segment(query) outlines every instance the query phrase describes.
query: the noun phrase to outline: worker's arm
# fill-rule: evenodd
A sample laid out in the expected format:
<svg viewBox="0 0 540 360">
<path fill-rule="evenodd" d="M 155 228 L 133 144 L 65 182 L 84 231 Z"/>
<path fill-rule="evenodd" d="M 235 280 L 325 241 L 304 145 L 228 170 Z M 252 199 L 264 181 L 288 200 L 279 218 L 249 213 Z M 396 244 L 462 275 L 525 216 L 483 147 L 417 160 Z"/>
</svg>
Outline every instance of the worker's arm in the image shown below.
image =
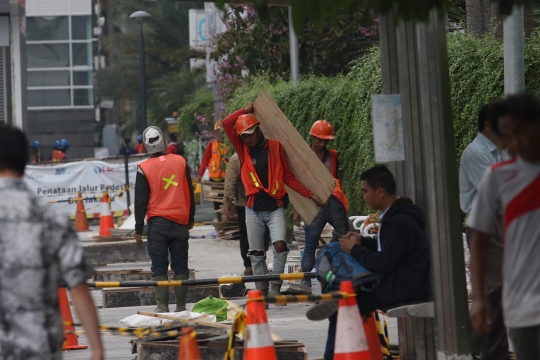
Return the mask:
<svg viewBox="0 0 540 360">
<path fill-rule="evenodd" d="M 92 352 L 92 360 L 104 360 L 104 351 L 100 334 L 98 317 L 96 309 L 87 285 L 84 283 L 70 289 L 71 297 L 77 314 L 86 333 Z"/>
<path fill-rule="evenodd" d="M 223 129 L 227 135 L 239 157 L 241 165 L 243 162 L 243 142 L 240 138 L 236 133 L 236 130 L 234 126 L 237 120 L 240 115 L 246 114 L 246 110 L 242 108 L 233 113 L 228 116 L 223 120 L 222 125 Z"/>
<path fill-rule="evenodd" d="M 199 172 L 198 175 L 200 180 L 203 176 L 207 168 L 212 156 L 212 149 L 211 151 L 212 145 L 211 147 L 212 142 L 210 142 L 207 146 L 202 160 L 199 168 Z"/>
<path fill-rule="evenodd" d="M 135 229 L 136 239 L 142 235 L 143 230 L 144 226 L 144 222 L 146 215 L 149 201 L 150 189 L 149 183 L 139 166 L 136 177 L 135 196 L 134 204 L 135 210 L 135 222 L 136 220 Z M 142 240 L 137 242 L 141 244 Z"/>
<path fill-rule="evenodd" d="M 191 178 L 191 172 L 189 167 L 187 164 L 187 160 L 186 162 L 186 174 L 187 180 L 190 196 L 190 207 L 189 222 L 188 226 L 190 230 L 193 227 L 194 223 L 194 217 L 196 208 L 195 207 L 195 201 L 194 190 Z M 182 155 L 177 155 L 180 156 Z"/>
<path fill-rule="evenodd" d="M 472 307 L 470 313 L 471 324 L 475 330 L 486 333 L 490 331 L 491 323 L 491 312 L 490 305 L 485 295 L 485 291 L 484 286 L 487 260 L 487 256 L 489 249 L 491 235 L 479 231 L 475 231 L 471 241 L 471 261 L 470 259 L 471 271 L 472 294 L 473 296 Z"/>
<path fill-rule="evenodd" d="M 233 156 L 230 160 L 225 179 L 224 196 L 223 201 L 225 214 L 228 216 L 232 215 L 231 209 L 233 201 L 236 197 L 237 187 L 239 175 L 239 161 L 238 156 Z"/>
</svg>

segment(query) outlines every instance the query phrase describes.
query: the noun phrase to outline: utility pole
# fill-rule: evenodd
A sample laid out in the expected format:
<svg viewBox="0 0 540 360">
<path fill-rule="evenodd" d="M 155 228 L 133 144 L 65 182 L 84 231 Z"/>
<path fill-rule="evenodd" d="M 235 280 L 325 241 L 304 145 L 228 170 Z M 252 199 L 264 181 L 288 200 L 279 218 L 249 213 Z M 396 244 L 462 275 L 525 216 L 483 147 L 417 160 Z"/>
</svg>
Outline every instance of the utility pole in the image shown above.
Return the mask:
<svg viewBox="0 0 540 360">
<path fill-rule="evenodd" d="M 288 7 L 289 23 L 290 47 L 290 58 L 291 80 L 296 84 L 299 80 L 299 53 L 298 38 L 294 30 L 292 14 L 292 7 L 290 6 Z"/>
<path fill-rule="evenodd" d="M 525 91 L 524 66 L 524 9 L 523 5 L 514 5 L 511 14 L 505 17 L 503 24 L 504 56 L 504 91 L 506 95 L 519 93 Z"/>
<path fill-rule="evenodd" d="M 144 11 L 138 11 L 131 14 L 129 18 L 135 18 L 139 20 L 140 27 L 139 46 L 139 54 L 140 76 L 140 94 L 141 122 L 141 126 L 140 133 L 143 133 L 147 126 L 146 94 L 145 57 L 145 46 L 143 32 L 143 22 L 145 18 L 149 18 L 152 16 L 150 14 Z"/>
</svg>

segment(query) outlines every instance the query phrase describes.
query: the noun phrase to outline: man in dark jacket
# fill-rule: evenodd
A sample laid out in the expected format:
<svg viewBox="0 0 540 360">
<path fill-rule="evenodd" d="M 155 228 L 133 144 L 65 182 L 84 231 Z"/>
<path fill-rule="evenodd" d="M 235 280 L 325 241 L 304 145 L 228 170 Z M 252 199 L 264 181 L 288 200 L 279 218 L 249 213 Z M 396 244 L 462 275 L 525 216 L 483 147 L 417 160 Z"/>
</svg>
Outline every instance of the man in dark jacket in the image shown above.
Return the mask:
<svg viewBox="0 0 540 360">
<path fill-rule="evenodd" d="M 429 244 L 425 231 L 425 217 L 423 211 L 410 200 L 396 195 L 396 182 L 391 172 L 381 164 L 361 173 L 363 197 L 366 202 L 371 208 L 382 212 L 379 217 L 380 225 L 377 239 L 361 236 L 355 232 L 349 232 L 339 240 L 343 251 L 350 254 L 357 259 L 360 264 L 369 270 L 383 275 L 377 288 L 370 292 L 357 292 L 357 300 L 361 315 L 365 315 L 377 309 L 385 311 L 389 309 L 407 303 L 430 301 L 430 284 L 429 279 L 430 251 Z M 324 360 L 333 359 L 334 346 L 337 316 L 335 312 L 329 319 L 330 323 Z"/>
</svg>

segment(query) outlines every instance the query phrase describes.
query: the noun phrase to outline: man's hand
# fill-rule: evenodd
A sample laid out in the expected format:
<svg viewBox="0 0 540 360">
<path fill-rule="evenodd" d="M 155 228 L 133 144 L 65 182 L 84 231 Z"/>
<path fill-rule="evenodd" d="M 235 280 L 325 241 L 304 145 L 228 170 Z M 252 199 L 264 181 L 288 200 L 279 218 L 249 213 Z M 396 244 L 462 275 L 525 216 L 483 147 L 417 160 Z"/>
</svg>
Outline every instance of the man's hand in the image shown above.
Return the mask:
<svg viewBox="0 0 540 360">
<path fill-rule="evenodd" d="M 188 230 L 189 230 L 193 229 L 194 225 L 194 222 L 190 222 L 188 225 Z"/>
<path fill-rule="evenodd" d="M 254 110 L 254 106 L 252 102 L 248 102 L 248 103 L 244 109 L 246 112 L 247 113 L 252 113 Z"/>
<path fill-rule="evenodd" d="M 347 234 L 342 237 L 339 238 L 340 245 L 342 251 L 348 254 L 350 254 L 351 251 L 353 247 L 357 244 L 361 244 L 361 235 L 353 231 L 349 231 Z"/>
<path fill-rule="evenodd" d="M 135 235 L 135 240 L 137 244 L 142 245 L 143 245 L 142 236 L 143 235 Z"/>
<path fill-rule="evenodd" d="M 294 211 L 293 222 L 295 226 L 301 226 L 301 217 L 299 213 L 295 210 Z"/>
<path fill-rule="evenodd" d="M 321 208 L 325 206 L 325 204 L 317 195 L 313 194 L 312 195 L 310 199 L 314 201 L 315 202 L 317 206 Z"/>
<path fill-rule="evenodd" d="M 491 308 L 489 303 L 485 297 L 483 296 L 478 298 L 473 298 L 472 307 L 470 313 L 470 319 L 472 327 L 478 332 L 487 333 L 491 330 L 491 323 L 492 325 L 491 316 Z"/>
<path fill-rule="evenodd" d="M 224 207 L 224 212 L 227 217 L 231 217 L 233 215 L 231 211 L 230 206 L 228 206 L 228 205 Z"/>
</svg>

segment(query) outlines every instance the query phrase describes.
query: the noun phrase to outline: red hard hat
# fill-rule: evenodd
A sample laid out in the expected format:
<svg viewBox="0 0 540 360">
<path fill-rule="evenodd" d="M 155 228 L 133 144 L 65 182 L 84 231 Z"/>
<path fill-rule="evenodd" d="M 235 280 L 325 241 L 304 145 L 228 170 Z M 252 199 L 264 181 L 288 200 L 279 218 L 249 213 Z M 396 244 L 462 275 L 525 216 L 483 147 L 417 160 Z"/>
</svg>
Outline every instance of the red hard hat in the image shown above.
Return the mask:
<svg viewBox="0 0 540 360">
<path fill-rule="evenodd" d="M 312 135 L 318 138 L 322 139 L 331 140 L 335 138 L 332 126 L 330 123 L 325 120 L 317 120 L 313 125 L 310 131 L 310 135 Z"/>
<path fill-rule="evenodd" d="M 239 116 L 235 124 L 236 131 L 238 135 L 241 135 L 242 133 L 256 125 L 259 125 L 260 123 L 253 115 L 249 114 L 245 114 Z"/>
</svg>

